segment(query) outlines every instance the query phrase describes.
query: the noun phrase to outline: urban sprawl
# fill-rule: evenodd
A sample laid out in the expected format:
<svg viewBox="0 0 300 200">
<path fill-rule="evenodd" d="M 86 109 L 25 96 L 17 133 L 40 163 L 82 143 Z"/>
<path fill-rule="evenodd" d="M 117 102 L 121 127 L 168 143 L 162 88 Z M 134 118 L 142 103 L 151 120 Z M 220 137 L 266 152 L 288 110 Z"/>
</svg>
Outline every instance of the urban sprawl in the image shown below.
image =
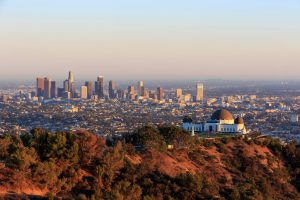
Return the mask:
<svg viewBox="0 0 300 200">
<path fill-rule="evenodd" d="M 62 87 L 57 87 L 57 82 L 47 78 L 37 78 L 35 86 L 26 86 L 19 88 L 0 89 L 0 134 L 18 134 L 24 132 L 28 132 L 34 128 L 43 128 L 53 131 L 75 130 L 84 129 L 100 135 L 109 136 L 118 136 L 135 130 L 140 127 L 147 125 L 160 125 L 165 124 L 170 125 L 183 126 L 183 119 L 187 116 L 195 123 L 203 123 L 210 120 L 213 113 L 222 108 L 230 111 L 234 118 L 242 117 L 249 132 L 257 132 L 279 138 L 286 142 L 293 140 L 300 142 L 300 124 L 299 120 L 300 108 L 300 91 L 282 88 L 280 92 L 275 88 L 251 90 L 246 88 L 242 91 L 224 87 L 208 86 L 204 83 L 195 82 L 194 86 L 181 88 L 169 86 L 164 88 L 160 86 L 147 88 L 143 81 L 139 81 L 135 84 L 124 88 L 118 88 L 113 80 L 109 80 L 107 88 L 103 76 L 99 76 L 95 82 L 87 81 L 81 86 L 76 86 L 73 73 L 69 72 L 68 80 L 63 81 Z"/>
</svg>

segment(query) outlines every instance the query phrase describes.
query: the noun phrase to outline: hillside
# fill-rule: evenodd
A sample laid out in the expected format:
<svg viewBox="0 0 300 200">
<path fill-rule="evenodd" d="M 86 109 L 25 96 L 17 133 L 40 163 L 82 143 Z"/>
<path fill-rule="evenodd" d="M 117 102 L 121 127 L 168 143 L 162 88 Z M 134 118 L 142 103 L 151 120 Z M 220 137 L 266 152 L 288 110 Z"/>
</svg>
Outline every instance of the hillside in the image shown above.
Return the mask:
<svg viewBox="0 0 300 200">
<path fill-rule="evenodd" d="M 280 141 L 270 138 L 261 138 L 257 141 L 239 137 L 227 137 L 211 139 L 204 139 L 190 136 L 187 132 L 175 127 L 145 127 L 127 136 L 121 141 L 111 141 L 106 144 L 105 140 L 90 133 L 82 131 L 73 133 L 67 132 L 52 133 L 39 129 L 34 129 L 31 133 L 18 136 L 0 136 L 0 196 L 5 198 L 36 197 L 50 199 L 57 197 L 67 199 L 159 199 L 300 199 L 300 147 L 292 143 L 286 146 L 281 145 Z M 173 149 L 166 148 L 169 144 L 173 144 Z"/>
</svg>

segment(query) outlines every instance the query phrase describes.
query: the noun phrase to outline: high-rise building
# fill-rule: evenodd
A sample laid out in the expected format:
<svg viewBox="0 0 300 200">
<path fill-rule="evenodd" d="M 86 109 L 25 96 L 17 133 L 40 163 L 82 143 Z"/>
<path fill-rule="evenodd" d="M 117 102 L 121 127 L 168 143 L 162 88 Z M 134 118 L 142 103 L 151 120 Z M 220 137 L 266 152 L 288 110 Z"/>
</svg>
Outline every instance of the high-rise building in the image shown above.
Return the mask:
<svg viewBox="0 0 300 200">
<path fill-rule="evenodd" d="M 125 99 L 126 97 L 126 91 L 122 89 L 118 89 L 117 94 L 117 98 L 121 99 Z"/>
<path fill-rule="evenodd" d="M 149 91 L 149 95 L 148 93 L 150 99 L 156 100 L 157 99 L 157 95 L 156 95 L 155 91 L 151 91 L 153 90 Z"/>
<path fill-rule="evenodd" d="M 176 98 L 180 98 L 181 97 L 183 93 L 182 94 L 182 89 L 181 88 L 177 88 L 176 91 L 176 95 L 175 93 Z"/>
<path fill-rule="evenodd" d="M 64 90 L 62 97 L 68 99 L 72 98 L 71 97 L 71 92 L 65 91 Z"/>
<path fill-rule="evenodd" d="M 97 79 L 97 81 L 95 83 L 95 92 L 98 96 L 100 98 L 104 98 L 104 78 L 103 76 L 99 76 Z"/>
<path fill-rule="evenodd" d="M 204 88 L 202 83 L 197 83 L 196 88 L 196 96 L 195 100 L 198 102 L 203 101 L 204 93 Z"/>
<path fill-rule="evenodd" d="M 56 98 L 56 81 L 51 81 L 51 91 L 50 89 L 51 93 L 50 91 L 51 95 L 50 98 Z"/>
<path fill-rule="evenodd" d="M 45 88 L 44 83 L 45 79 L 43 78 L 38 77 L 37 80 L 37 96 L 40 97 L 44 96 L 44 90 Z"/>
<path fill-rule="evenodd" d="M 74 81 L 74 75 L 72 71 L 69 71 L 69 74 L 68 79 L 70 86 Z"/>
<path fill-rule="evenodd" d="M 128 99 L 134 100 L 135 98 L 135 94 L 134 85 L 130 85 L 129 87 L 128 85 Z"/>
<path fill-rule="evenodd" d="M 184 102 L 190 102 L 192 99 L 192 95 L 188 93 L 184 95 L 183 98 Z"/>
<path fill-rule="evenodd" d="M 95 90 L 94 95 L 98 96 L 96 97 L 99 98 L 99 82 L 97 81 L 95 81 L 94 86 Z"/>
<path fill-rule="evenodd" d="M 80 95 L 81 95 L 81 99 L 87 99 L 88 97 L 88 87 L 86 86 L 81 86 Z"/>
<path fill-rule="evenodd" d="M 68 92 L 69 90 L 69 81 L 67 80 L 65 80 L 63 85 L 64 91 Z"/>
<path fill-rule="evenodd" d="M 109 83 L 109 98 L 112 99 L 116 98 L 116 94 L 114 93 L 116 93 L 115 89 L 116 91 L 115 82 L 112 80 L 110 80 Z"/>
<path fill-rule="evenodd" d="M 162 87 L 158 87 L 157 90 L 157 98 L 160 102 L 161 101 L 164 99 L 164 91 Z"/>
<path fill-rule="evenodd" d="M 63 93 L 65 92 L 64 88 L 58 88 L 57 91 L 57 97 L 63 97 Z"/>
<path fill-rule="evenodd" d="M 146 98 L 149 98 L 149 93 L 145 87 L 144 90 L 144 96 L 142 97 Z"/>
<path fill-rule="evenodd" d="M 50 99 L 51 97 L 51 79 L 45 78 L 44 81 L 44 88 L 45 86 L 44 95 L 45 100 L 46 99 Z"/>
<path fill-rule="evenodd" d="M 92 99 L 91 98 L 93 94 L 93 85 L 92 81 L 87 81 L 86 80 L 85 85 L 87 88 L 87 93 L 88 99 Z"/>
<path fill-rule="evenodd" d="M 141 96 L 145 96 L 145 92 L 144 83 L 143 81 L 138 81 L 137 85 L 138 89 L 138 95 Z"/>
<path fill-rule="evenodd" d="M 75 96 L 76 90 L 76 86 L 74 82 L 74 75 L 72 71 L 69 71 L 69 73 L 67 83 L 65 80 L 64 85 L 65 91 L 67 91 L 71 93 L 71 98 L 74 98 Z"/>
<path fill-rule="evenodd" d="M 0 99 L 2 101 L 0 102 L 7 103 L 9 99 L 9 96 L 7 95 L 2 95 Z"/>
<path fill-rule="evenodd" d="M 75 98 L 76 96 L 76 86 L 75 82 L 72 82 L 70 86 L 69 90 L 71 94 L 71 98 Z"/>
<path fill-rule="evenodd" d="M 128 94 L 135 94 L 134 85 L 129 85 L 128 88 Z"/>
</svg>

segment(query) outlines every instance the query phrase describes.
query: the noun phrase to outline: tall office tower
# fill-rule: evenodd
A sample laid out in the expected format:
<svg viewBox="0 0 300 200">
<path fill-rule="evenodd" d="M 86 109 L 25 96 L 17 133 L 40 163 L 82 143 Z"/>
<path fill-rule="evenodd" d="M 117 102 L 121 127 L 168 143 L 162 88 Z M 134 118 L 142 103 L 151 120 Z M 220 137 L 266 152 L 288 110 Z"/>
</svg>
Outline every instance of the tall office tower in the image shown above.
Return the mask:
<svg viewBox="0 0 300 200">
<path fill-rule="evenodd" d="M 128 88 L 128 94 L 135 94 L 134 85 L 129 85 Z"/>
<path fill-rule="evenodd" d="M 95 83 L 95 92 L 98 96 L 99 98 L 103 98 L 104 96 L 104 78 L 103 76 L 99 76 L 97 79 L 97 81 Z"/>
<path fill-rule="evenodd" d="M 122 99 L 126 99 L 126 91 L 122 89 L 118 89 L 117 92 L 117 98 Z"/>
<path fill-rule="evenodd" d="M 68 92 L 69 90 L 69 81 L 67 80 L 66 79 L 63 83 L 63 85 L 64 91 Z"/>
<path fill-rule="evenodd" d="M 176 91 L 176 95 L 175 93 L 176 97 L 176 98 L 180 98 L 181 97 L 183 93 L 182 94 L 182 89 L 181 88 L 177 88 Z"/>
<path fill-rule="evenodd" d="M 68 79 L 70 84 L 74 82 L 74 75 L 72 71 L 69 71 L 69 74 Z"/>
<path fill-rule="evenodd" d="M 196 101 L 198 102 L 203 101 L 204 93 L 203 95 L 204 91 L 204 88 L 202 83 L 197 83 L 196 88 Z"/>
<path fill-rule="evenodd" d="M 112 99 L 116 98 L 115 91 L 116 90 L 115 83 L 113 80 L 110 80 L 109 83 L 109 98 Z"/>
<path fill-rule="evenodd" d="M 90 81 L 86 81 L 85 84 L 86 88 L 87 86 L 87 91 L 88 99 L 92 99 L 91 98 L 93 94 L 93 83 Z"/>
<path fill-rule="evenodd" d="M 71 92 L 65 91 L 64 90 L 63 95 L 62 97 L 68 99 L 72 98 L 71 97 Z"/>
<path fill-rule="evenodd" d="M 141 96 L 145 96 L 145 92 L 144 83 L 143 81 L 138 81 L 137 85 L 138 89 L 138 95 Z"/>
<path fill-rule="evenodd" d="M 99 82 L 97 81 L 95 81 L 94 86 L 95 90 L 94 94 L 97 95 L 98 99 L 99 98 L 99 94 L 98 96 L 99 90 Z"/>
<path fill-rule="evenodd" d="M 58 88 L 57 91 L 57 97 L 63 97 L 63 93 L 65 92 L 64 88 Z"/>
<path fill-rule="evenodd" d="M 162 87 L 158 87 L 157 90 L 157 98 L 160 102 L 161 101 L 164 99 L 164 91 Z"/>
<path fill-rule="evenodd" d="M 87 99 L 88 97 L 88 87 L 86 86 L 81 86 L 80 95 L 81 95 L 81 99 Z"/>
<path fill-rule="evenodd" d="M 46 99 L 50 99 L 51 97 L 51 80 L 47 78 L 45 78 L 44 81 L 45 90 L 44 91 L 44 98 Z"/>
<path fill-rule="evenodd" d="M 148 93 L 149 97 L 150 98 L 154 100 L 158 99 L 157 98 L 157 94 L 156 96 L 155 91 L 149 91 L 149 95 Z"/>
<path fill-rule="evenodd" d="M 135 98 L 135 94 L 134 85 L 130 85 L 129 87 L 128 85 L 128 99 L 134 100 Z"/>
<path fill-rule="evenodd" d="M 149 94 L 148 90 L 144 88 L 144 96 L 142 97 L 146 98 L 149 98 Z"/>
<path fill-rule="evenodd" d="M 51 93 L 50 91 L 51 95 L 51 98 L 56 98 L 56 81 L 51 81 Z"/>
<path fill-rule="evenodd" d="M 76 86 L 75 82 L 72 82 L 70 86 L 69 90 L 71 94 L 71 98 L 75 98 L 76 96 Z"/>
<path fill-rule="evenodd" d="M 37 81 L 37 96 L 40 97 L 44 96 L 44 90 L 45 88 L 44 83 L 45 79 L 43 78 L 39 78 L 38 76 Z"/>
<path fill-rule="evenodd" d="M 2 101 L 0 102 L 7 103 L 9 99 L 9 96 L 7 95 L 2 95 L 0 99 Z"/>
<path fill-rule="evenodd" d="M 74 75 L 72 71 L 69 71 L 68 80 L 68 91 L 71 92 L 71 98 L 75 98 L 74 97 L 75 90 L 71 90 L 75 87 L 73 86 L 74 84 Z"/>
</svg>

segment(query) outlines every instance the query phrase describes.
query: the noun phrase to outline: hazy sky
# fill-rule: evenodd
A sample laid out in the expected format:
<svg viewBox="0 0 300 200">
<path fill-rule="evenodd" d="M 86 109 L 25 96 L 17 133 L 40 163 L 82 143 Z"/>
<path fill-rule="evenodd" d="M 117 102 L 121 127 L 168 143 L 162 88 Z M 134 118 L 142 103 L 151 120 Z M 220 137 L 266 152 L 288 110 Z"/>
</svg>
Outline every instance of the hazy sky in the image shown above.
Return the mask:
<svg viewBox="0 0 300 200">
<path fill-rule="evenodd" d="M 14 77 L 20 79 L 33 79 L 37 76 L 48 76 L 56 79 L 60 79 L 66 76 L 68 70 L 73 70 L 77 78 L 86 79 L 94 79 L 99 75 L 103 75 L 109 79 L 207 79 L 215 78 L 232 79 L 300 79 L 300 0 L 142 0 L 0 0 L 0 79 L 8 79 Z"/>
</svg>

